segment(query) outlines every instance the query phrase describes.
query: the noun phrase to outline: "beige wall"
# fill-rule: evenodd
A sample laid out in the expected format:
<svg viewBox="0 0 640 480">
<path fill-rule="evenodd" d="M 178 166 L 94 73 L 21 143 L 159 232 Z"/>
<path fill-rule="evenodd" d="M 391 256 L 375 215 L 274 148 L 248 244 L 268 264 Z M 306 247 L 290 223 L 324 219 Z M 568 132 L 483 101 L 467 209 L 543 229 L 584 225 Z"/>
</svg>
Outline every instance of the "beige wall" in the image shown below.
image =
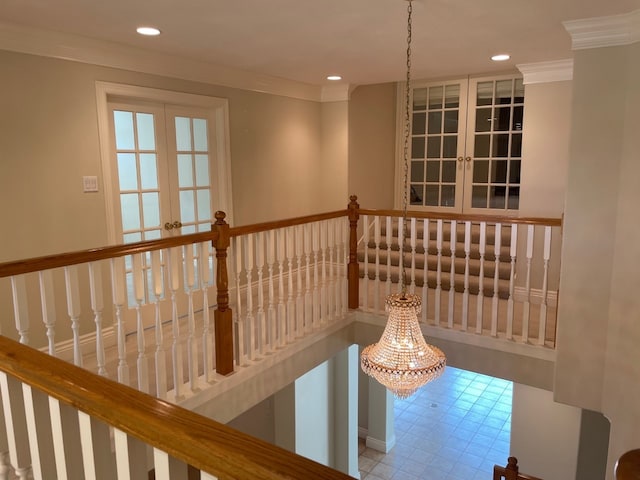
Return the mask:
<svg viewBox="0 0 640 480">
<path fill-rule="evenodd" d="M 329 102 L 321 104 L 321 150 L 319 178 L 320 190 L 317 194 L 322 197 L 321 204 L 326 205 L 325 210 L 337 210 L 346 208 L 349 200 L 348 182 L 349 162 L 349 127 L 348 122 L 349 104 L 346 100 L 338 102 Z"/>
<path fill-rule="evenodd" d="M 571 140 L 563 247 L 555 391 L 555 400 L 589 409 L 603 412 L 611 422 L 607 478 L 612 478 L 614 461 L 626 450 L 639 447 L 640 435 L 640 363 L 637 359 L 640 340 L 640 298 L 636 292 L 640 281 L 640 226 L 638 219 L 640 165 L 638 160 L 640 122 L 637 117 L 640 101 L 640 45 L 576 51 L 575 56 Z"/>
</svg>

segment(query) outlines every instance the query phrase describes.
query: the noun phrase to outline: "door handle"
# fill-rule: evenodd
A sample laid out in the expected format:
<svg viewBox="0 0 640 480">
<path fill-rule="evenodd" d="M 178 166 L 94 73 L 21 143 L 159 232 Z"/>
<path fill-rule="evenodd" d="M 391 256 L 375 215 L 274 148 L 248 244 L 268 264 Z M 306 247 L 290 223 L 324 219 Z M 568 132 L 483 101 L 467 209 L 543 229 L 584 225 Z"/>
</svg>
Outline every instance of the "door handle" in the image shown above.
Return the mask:
<svg viewBox="0 0 640 480">
<path fill-rule="evenodd" d="M 471 160 L 472 160 L 470 156 L 468 156 L 465 158 L 466 162 L 471 162 Z"/>
<path fill-rule="evenodd" d="M 464 158 L 461 156 L 460 156 L 457 158 L 458 162 L 463 162 Z"/>
<path fill-rule="evenodd" d="M 182 223 L 179 221 L 174 221 L 172 225 L 172 227 L 178 229 L 176 228 L 180 228 L 182 227 Z"/>
<path fill-rule="evenodd" d="M 174 224 L 170 223 L 171 222 L 166 222 L 164 225 L 165 230 L 172 230 L 174 228 Z"/>
</svg>

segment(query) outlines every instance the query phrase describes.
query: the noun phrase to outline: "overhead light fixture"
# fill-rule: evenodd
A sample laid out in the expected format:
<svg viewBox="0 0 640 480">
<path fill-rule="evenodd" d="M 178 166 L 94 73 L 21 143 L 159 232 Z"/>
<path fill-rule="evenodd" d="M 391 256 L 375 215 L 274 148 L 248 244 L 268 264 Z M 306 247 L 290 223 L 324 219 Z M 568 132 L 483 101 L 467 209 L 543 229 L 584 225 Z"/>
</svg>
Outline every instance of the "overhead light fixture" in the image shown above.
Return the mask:
<svg viewBox="0 0 640 480">
<path fill-rule="evenodd" d="M 137 33 L 142 35 L 149 36 L 156 36 L 161 34 L 160 30 L 154 27 L 144 26 L 143 27 L 139 27 L 136 29 Z"/>
<path fill-rule="evenodd" d="M 342 80 L 342 77 L 338 75 L 330 75 L 326 77 L 327 79 L 328 80 L 333 81 L 337 81 Z"/>
<path fill-rule="evenodd" d="M 491 59 L 492 60 L 497 62 L 509 60 L 511 58 L 509 54 L 498 54 L 492 56 Z"/>
<path fill-rule="evenodd" d="M 404 188 L 402 224 L 404 233 L 400 245 L 400 272 L 401 292 L 388 296 L 385 302 L 389 317 L 384 331 L 379 341 L 364 348 L 361 354 L 361 367 L 364 372 L 392 391 L 397 398 L 407 398 L 428 382 L 440 376 L 444 370 L 446 363 L 445 354 L 438 348 L 427 344 L 422 334 L 418 320 L 418 315 L 421 310 L 421 300 L 419 296 L 407 293 L 406 282 L 406 272 L 404 258 L 404 242 L 407 237 L 408 179 L 408 166 L 410 126 L 411 45 L 412 35 L 412 0 L 408 0 L 408 17 L 407 28 L 405 116 L 404 129 Z"/>
</svg>

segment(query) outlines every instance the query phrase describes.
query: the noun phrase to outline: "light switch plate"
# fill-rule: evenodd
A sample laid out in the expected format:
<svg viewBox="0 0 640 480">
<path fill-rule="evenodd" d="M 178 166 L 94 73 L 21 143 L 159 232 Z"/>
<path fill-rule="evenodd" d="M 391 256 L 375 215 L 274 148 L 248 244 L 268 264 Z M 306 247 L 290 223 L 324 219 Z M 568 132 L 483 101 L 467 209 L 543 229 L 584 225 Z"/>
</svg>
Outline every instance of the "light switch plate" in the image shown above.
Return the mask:
<svg viewBox="0 0 640 480">
<path fill-rule="evenodd" d="M 97 176 L 83 176 L 83 192 L 87 193 L 90 192 L 97 192 L 99 191 L 98 186 L 98 181 Z"/>
</svg>

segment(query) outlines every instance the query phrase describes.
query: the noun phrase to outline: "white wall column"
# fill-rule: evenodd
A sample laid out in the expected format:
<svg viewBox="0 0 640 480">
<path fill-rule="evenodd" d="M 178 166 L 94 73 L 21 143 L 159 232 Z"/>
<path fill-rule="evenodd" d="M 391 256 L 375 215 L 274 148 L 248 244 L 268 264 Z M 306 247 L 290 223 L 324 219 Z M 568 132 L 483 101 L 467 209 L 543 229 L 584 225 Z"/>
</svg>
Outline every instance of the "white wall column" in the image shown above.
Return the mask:
<svg viewBox="0 0 640 480">
<path fill-rule="evenodd" d="M 396 442 L 394 424 L 394 398 L 390 391 L 384 387 L 373 378 L 369 378 L 369 400 L 368 431 L 366 439 L 366 446 L 373 449 L 387 454 L 393 447 Z"/>
<path fill-rule="evenodd" d="M 352 477 L 359 478 L 358 455 L 358 384 L 359 350 L 357 345 L 352 345 L 337 355 L 334 359 L 334 413 L 334 468 Z"/>
</svg>

